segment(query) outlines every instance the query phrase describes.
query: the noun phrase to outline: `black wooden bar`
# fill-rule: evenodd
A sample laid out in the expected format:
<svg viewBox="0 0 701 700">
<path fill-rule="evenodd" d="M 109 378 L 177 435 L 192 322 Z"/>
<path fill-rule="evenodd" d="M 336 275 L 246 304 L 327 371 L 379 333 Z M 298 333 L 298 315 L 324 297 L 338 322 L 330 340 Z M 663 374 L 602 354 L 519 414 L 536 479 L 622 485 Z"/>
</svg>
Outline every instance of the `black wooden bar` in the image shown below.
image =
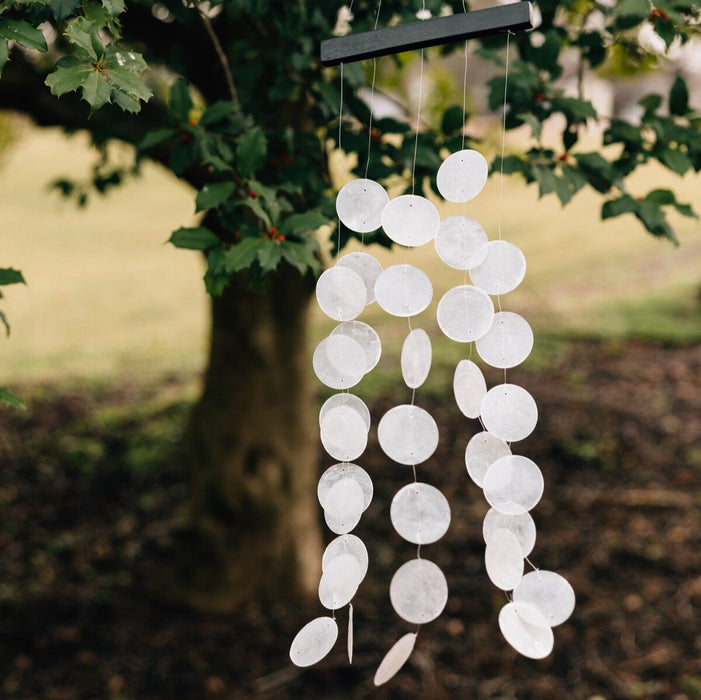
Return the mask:
<svg viewBox="0 0 701 700">
<path fill-rule="evenodd" d="M 332 66 L 392 54 L 494 34 L 500 31 L 529 29 L 533 27 L 533 15 L 531 2 L 519 2 L 401 25 L 324 40 L 321 44 L 321 63 L 325 66 Z"/>
</svg>

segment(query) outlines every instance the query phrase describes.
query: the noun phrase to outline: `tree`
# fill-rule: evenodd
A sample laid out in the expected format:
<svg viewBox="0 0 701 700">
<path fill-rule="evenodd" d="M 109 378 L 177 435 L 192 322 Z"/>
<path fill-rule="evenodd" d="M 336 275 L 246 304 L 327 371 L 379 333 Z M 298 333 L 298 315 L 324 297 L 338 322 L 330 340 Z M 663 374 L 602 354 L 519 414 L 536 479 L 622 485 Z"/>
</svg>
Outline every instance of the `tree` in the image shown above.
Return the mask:
<svg viewBox="0 0 701 700">
<path fill-rule="evenodd" d="M 103 193 L 129 174 L 109 165 L 106 143 L 115 138 L 135 146 L 134 173 L 144 157 L 158 161 L 196 189 L 196 208 L 203 216 L 200 226 L 177 229 L 169 239 L 177 247 L 202 251 L 207 261 L 206 288 L 212 297 L 210 351 L 202 396 L 194 408 L 185 443 L 192 475 L 192 509 L 180 582 L 183 594 L 201 606 L 229 610 L 243 601 L 314 590 L 318 580 L 320 541 L 314 497 L 316 446 L 306 340 L 306 315 L 320 261 L 316 232 L 334 221 L 334 194 L 327 160 L 338 141 L 341 73 L 321 68 L 317 57 L 319 41 L 333 34 L 339 3 L 275 2 L 268 0 L 6 0 L 0 8 L 0 108 L 26 111 L 38 124 L 88 130 L 102 157 L 87 184 L 66 180 L 57 185 L 83 205 L 93 189 Z M 604 132 L 605 151 L 578 148 L 582 127 L 599 117 L 591 103 L 556 86 L 565 52 L 577 55 L 583 72 L 621 59 L 637 68 L 665 60 L 642 49 L 637 40 L 638 29 L 649 22 L 667 46 L 688 41 L 698 32 L 701 10 L 693 0 L 628 0 L 618 3 L 572 0 L 558 3 L 542 0 L 538 30 L 514 37 L 507 94 L 506 129 L 528 124 L 532 133 L 530 150 L 494 160 L 492 170 L 520 174 L 543 195 L 554 193 L 564 205 L 585 185 L 605 194 L 602 217 L 633 214 L 652 235 L 675 239 L 665 213 L 671 206 L 686 216 L 695 214 L 666 188 L 643 194 L 629 191 L 626 180 L 640 165 L 655 159 L 678 175 L 701 168 L 701 119 L 690 110 L 686 83 L 678 77 L 667 99 L 653 94 L 642 99 L 643 115 L 639 125 L 611 119 Z M 443 154 L 463 146 L 463 106 L 448 107 L 437 124 L 422 125 L 416 141 L 406 121 L 378 119 L 369 134 L 370 112 L 358 91 L 367 79 L 361 65 L 347 65 L 343 72 L 343 119 L 340 127 L 344 151 L 357 154 L 356 173 L 363 173 L 370 142 L 374 151 L 367 176 L 380 181 L 411 169 L 416 144 L 416 183 L 430 189 Z M 464 2 L 393 0 L 382 3 L 382 22 L 415 20 L 416 10 L 463 12 Z M 560 149 L 543 143 L 541 125 L 555 113 L 565 117 Z M 376 2 L 354 2 L 353 32 L 373 28 Z M 504 62 L 504 36 L 482 39 L 480 54 L 501 67 Z M 490 108 L 498 110 L 504 98 L 504 77 L 490 80 Z M 387 244 L 380 230 L 364 239 Z M 342 245 L 354 234 L 341 231 Z"/>
</svg>

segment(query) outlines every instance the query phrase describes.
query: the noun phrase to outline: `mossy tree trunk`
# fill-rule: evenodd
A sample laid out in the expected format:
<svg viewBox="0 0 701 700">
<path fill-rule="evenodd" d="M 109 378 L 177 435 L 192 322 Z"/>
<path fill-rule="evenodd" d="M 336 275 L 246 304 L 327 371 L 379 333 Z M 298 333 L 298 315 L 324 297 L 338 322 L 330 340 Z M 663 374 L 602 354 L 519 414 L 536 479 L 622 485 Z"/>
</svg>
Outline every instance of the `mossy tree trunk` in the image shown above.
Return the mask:
<svg viewBox="0 0 701 700">
<path fill-rule="evenodd" d="M 265 602 L 315 592 L 320 574 L 321 541 L 316 496 L 318 432 L 315 427 L 310 382 L 311 364 L 307 344 L 307 315 L 314 280 L 284 265 L 270 280 L 266 291 L 252 291 L 244 274 L 235 277 L 222 296 L 211 299 L 211 343 L 202 396 L 193 411 L 187 443 L 192 489 L 188 544 L 179 578 L 180 595 L 199 608 L 230 611 L 252 601 Z"/>
</svg>

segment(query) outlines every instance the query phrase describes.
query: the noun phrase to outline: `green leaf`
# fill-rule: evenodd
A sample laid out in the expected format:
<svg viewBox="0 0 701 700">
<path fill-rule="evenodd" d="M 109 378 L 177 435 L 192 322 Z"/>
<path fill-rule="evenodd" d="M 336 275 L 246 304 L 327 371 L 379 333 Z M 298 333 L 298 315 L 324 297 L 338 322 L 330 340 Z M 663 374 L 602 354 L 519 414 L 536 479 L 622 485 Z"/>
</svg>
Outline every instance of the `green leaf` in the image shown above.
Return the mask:
<svg viewBox="0 0 701 700">
<path fill-rule="evenodd" d="M 45 83 L 50 89 L 52 94 L 59 96 L 69 92 L 75 91 L 83 86 L 91 72 L 91 66 L 78 60 L 77 58 L 69 56 L 61 59 L 56 65 L 56 69 L 46 77 Z"/>
<path fill-rule="evenodd" d="M 12 268 L 0 268 L 0 286 L 16 284 L 21 283 L 26 284 L 24 277 L 20 271 Z"/>
<path fill-rule="evenodd" d="M 97 109 L 107 104 L 110 100 L 112 90 L 104 74 L 96 71 L 91 71 L 82 87 L 82 94 L 83 98 L 93 109 Z"/>
<path fill-rule="evenodd" d="M 102 4 L 106 11 L 113 16 L 116 16 L 124 12 L 125 12 L 125 5 L 124 0 L 102 0 Z"/>
<path fill-rule="evenodd" d="M 689 158 L 686 154 L 679 150 L 671 148 L 666 148 L 654 154 L 656 158 L 669 169 L 680 175 L 684 175 L 692 166 L 691 160 Z"/>
<path fill-rule="evenodd" d="M 455 105 L 448 108 L 444 113 L 441 122 L 441 131 L 443 134 L 450 135 L 456 132 L 461 131 L 464 125 L 464 115 L 462 106 Z"/>
<path fill-rule="evenodd" d="M 644 199 L 644 201 L 652 202 L 659 205 L 667 205 L 675 203 L 675 197 L 672 191 L 667 189 L 655 189 L 648 193 Z"/>
<path fill-rule="evenodd" d="M 254 127 L 245 133 L 240 139 L 237 145 L 236 152 L 236 162 L 239 173 L 244 177 L 248 177 L 254 174 L 265 161 L 267 153 L 267 140 L 262 130 L 258 127 Z"/>
<path fill-rule="evenodd" d="M 644 117 L 648 117 L 653 115 L 658 110 L 662 103 L 662 96 L 655 94 L 649 94 L 640 99 L 638 103 L 645 111 Z"/>
<path fill-rule="evenodd" d="M 148 69 L 148 65 L 140 53 L 133 51 L 123 51 L 118 49 L 113 43 L 106 48 L 105 55 L 108 68 L 113 67 L 124 68 L 136 73 L 142 72 Z"/>
<path fill-rule="evenodd" d="M 197 212 L 218 206 L 228 200 L 237 188 L 236 182 L 223 182 L 221 183 L 214 183 L 205 185 L 197 194 L 196 199 L 196 210 Z"/>
<path fill-rule="evenodd" d="M 139 101 L 120 91 L 114 90 L 112 96 L 112 101 L 123 110 L 132 113 L 136 113 L 140 111 L 141 105 Z"/>
<path fill-rule="evenodd" d="M 671 114 L 679 116 L 683 116 L 687 114 L 689 110 L 689 95 L 686 81 L 680 76 L 676 78 L 676 79 L 670 91 L 669 98 L 669 109 Z"/>
<path fill-rule="evenodd" d="M 286 242 L 281 245 L 283 257 L 287 263 L 296 268 L 302 274 L 304 274 L 310 269 L 318 273 L 321 269 L 321 265 L 315 255 L 316 241 L 312 247 L 304 243 Z"/>
<path fill-rule="evenodd" d="M 601 218 L 606 219 L 618 216 L 627 213 L 635 213 L 639 208 L 639 202 L 629 195 L 625 194 L 624 195 L 616 199 L 606 201 L 602 207 Z"/>
<path fill-rule="evenodd" d="M 249 208 L 258 218 L 262 220 L 267 228 L 272 227 L 272 222 L 270 217 L 263 207 L 259 199 L 252 199 L 248 198 L 240 201 L 239 205 Z"/>
<path fill-rule="evenodd" d="M 541 137 L 542 125 L 542 121 L 532 114 L 532 113 L 527 112 L 516 114 L 516 117 L 525 123 L 528 124 L 531 129 L 534 138 L 539 141 Z"/>
<path fill-rule="evenodd" d="M 3 312 L 0 311 L 0 323 L 2 323 L 5 328 L 7 338 L 8 337 L 10 336 L 11 328 L 6 316 Z"/>
<path fill-rule="evenodd" d="M 612 165 L 597 152 L 579 153 L 574 156 L 580 169 L 594 189 L 604 194 L 609 191 L 616 178 Z"/>
<path fill-rule="evenodd" d="M 26 409 L 26 405 L 23 399 L 15 394 L 5 387 L 0 387 L 0 402 L 2 402 L 13 408 Z"/>
<path fill-rule="evenodd" d="M 209 106 L 202 115 L 199 122 L 204 126 L 217 123 L 226 119 L 234 114 L 234 104 L 230 101 L 218 101 Z"/>
<path fill-rule="evenodd" d="M 94 22 L 82 17 L 71 20 L 67 25 L 64 34 L 70 43 L 74 46 L 77 55 L 81 58 L 95 62 L 104 55 L 104 47 L 98 35 L 98 30 Z"/>
<path fill-rule="evenodd" d="M 164 128 L 151 131 L 150 130 L 138 144 L 137 148 L 140 150 L 147 150 L 159 144 L 175 135 L 177 131 L 171 128 Z"/>
<path fill-rule="evenodd" d="M 282 257 L 281 244 L 275 241 L 266 241 L 264 245 L 259 248 L 258 254 L 257 258 L 263 272 L 270 272 L 276 269 Z"/>
<path fill-rule="evenodd" d="M 0 39 L 0 76 L 2 73 L 2 71 L 9 58 L 9 42 L 5 39 Z"/>
<path fill-rule="evenodd" d="M 192 101 L 188 83 L 183 79 L 177 79 L 171 87 L 170 94 L 170 108 L 176 120 L 182 123 L 188 123 L 190 112 L 192 108 Z"/>
<path fill-rule="evenodd" d="M 539 197 L 542 197 L 556 190 L 556 178 L 551 168 L 543 166 L 537 166 L 533 166 L 533 174 L 539 186 Z"/>
<path fill-rule="evenodd" d="M 50 0 L 49 5 L 51 6 L 53 15 L 56 21 L 60 23 L 73 14 L 81 4 L 82 0 Z"/>
<path fill-rule="evenodd" d="M 144 81 L 141 77 L 130 70 L 125 68 L 118 68 L 110 67 L 108 73 L 113 89 L 123 92 L 134 99 L 148 100 L 152 95 L 152 91 L 146 86 Z"/>
<path fill-rule="evenodd" d="M 41 52 L 47 52 L 48 48 L 42 31 L 38 29 L 28 22 L 23 20 L 5 19 L 0 19 L 0 38 L 14 41 L 28 48 L 37 50 Z"/>
<path fill-rule="evenodd" d="M 657 203 L 643 201 L 636 212 L 636 216 L 643 224 L 650 233 L 657 237 L 663 237 L 668 239 L 675 243 L 679 243 L 673 230 L 667 220 L 664 212 Z"/>
<path fill-rule="evenodd" d="M 194 228 L 181 228 L 173 232 L 169 240 L 175 247 L 180 248 L 194 250 L 205 250 L 218 245 L 220 241 L 217 235 L 209 229 L 205 227 L 196 227 Z"/>
<path fill-rule="evenodd" d="M 232 274 L 250 266 L 257 258 L 259 250 L 268 242 L 262 238 L 245 238 L 237 244 L 233 246 L 225 252 L 224 259 L 224 265 L 227 272 Z"/>
<path fill-rule="evenodd" d="M 288 236 L 296 233 L 313 231 L 322 226 L 329 223 L 329 219 L 317 211 L 310 211 L 304 213 L 294 214 L 286 218 L 281 225 L 279 231 L 280 235 Z"/>
</svg>

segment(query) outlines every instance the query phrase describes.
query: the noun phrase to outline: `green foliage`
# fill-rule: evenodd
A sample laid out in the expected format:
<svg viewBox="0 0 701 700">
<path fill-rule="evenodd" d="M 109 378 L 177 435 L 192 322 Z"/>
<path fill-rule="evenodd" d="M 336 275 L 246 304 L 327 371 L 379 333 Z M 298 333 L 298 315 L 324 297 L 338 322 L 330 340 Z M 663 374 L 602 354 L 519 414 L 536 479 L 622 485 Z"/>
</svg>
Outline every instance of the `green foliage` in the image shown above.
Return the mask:
<svg viewBox="0 0 701 700">
<path fill-rule="evenodd" d="M 14 394 L 12 391 L 5 387 L 0 387 L 0 402 L 14 408 L 26 409 L 25 401 L 20 397 Z"/>
</svg>

